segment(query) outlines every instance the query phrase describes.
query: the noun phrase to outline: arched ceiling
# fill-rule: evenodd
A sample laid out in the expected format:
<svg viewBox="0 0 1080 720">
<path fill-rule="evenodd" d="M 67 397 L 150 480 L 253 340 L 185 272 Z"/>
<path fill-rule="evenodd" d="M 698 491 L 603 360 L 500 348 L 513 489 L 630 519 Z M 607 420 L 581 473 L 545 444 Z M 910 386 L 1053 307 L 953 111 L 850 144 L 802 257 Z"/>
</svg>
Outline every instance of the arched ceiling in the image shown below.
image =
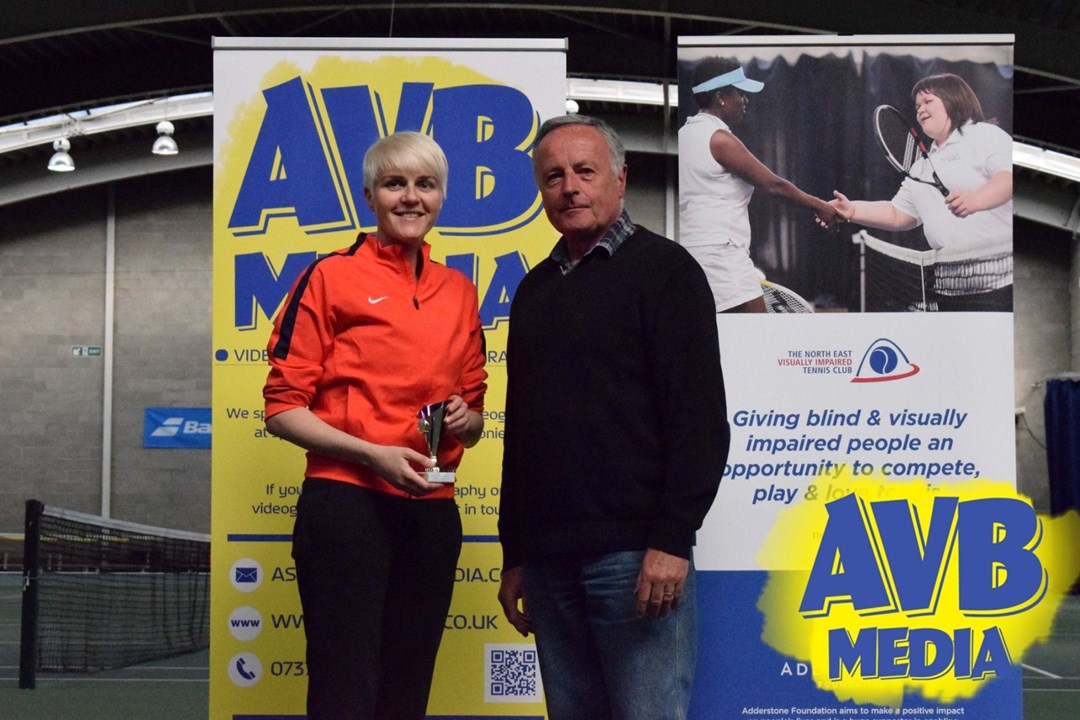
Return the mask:
<svg viewBox="0 0 1080 720">
<path fill-rule="evenodd" d="M 594 0 L 590 2 L 392 2 L 344 3 L 325 0 L 141 0 L 137 2 L 11 2 L 0 4 L 0 125 L 118 100 L 158 97 L 188 90 L 211 88 L 213 36 L 568 37 L 568 72 L 573 76 L 659 80 L 674 78 L 675 39 L 680 35 L 794 34 L 1010 33 L 1015 35 L 1016 92 L 1014 127 L 1017 138 L 1080 152 L 1080 4 L 1070 0 L 827 0 L 812 3 L 789 0 L 659 0 Z"/>
<path fill-rule="evenodd" d="M 345 3 L 328 0 L 154 0 L 96 2 L 56 0 L 49 2 L 0 2 L 0 127 L 129 100 L 154 100 L 181 93 L 212 89 L 212 38 L 228 36 L 293 37 L 493 37 L 568 38 L 568 74 L 578 77 L 659 81 L 676 79 L 675 55 L 678 36 L 813 34 L 1011 34 L 1015 36 L 1014 133 L 1016 140 L 1080 156 L 1080 4 L 1074 0 L 826 0 L 617 0 L 517 2 L 408 1 Z M 9 181 L 22 187 L 12 198 L 32 191 L 21 180 L 43 165 L 52 149 L 46 145 L 0 157 L 0 173 L 9 167 Z M 79 153 L 133 140 L 141 146 L 153 138 L 152 125 L 120 134 L 76 138 Z M 209 131 L 208 119 L 177 121 L 177 138 Z M 1076 193 L 1069 188 L 1059 205 L 1067 215 L 1077 212 Z M 620 107 L 618 113 L 660 114 L 656 107 Z M 582 111 L 600 113 L 609 108 L 592 108 L 583 103 Z"/>
</svg>

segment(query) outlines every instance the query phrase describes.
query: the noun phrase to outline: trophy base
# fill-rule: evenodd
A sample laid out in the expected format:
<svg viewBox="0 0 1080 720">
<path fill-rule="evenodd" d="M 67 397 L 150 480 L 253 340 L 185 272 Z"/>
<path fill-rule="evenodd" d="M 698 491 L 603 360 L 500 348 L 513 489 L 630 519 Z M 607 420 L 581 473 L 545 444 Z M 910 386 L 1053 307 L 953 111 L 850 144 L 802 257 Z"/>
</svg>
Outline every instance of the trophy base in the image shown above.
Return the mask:
<svg viewBox="0 0 1080 720">
<path fill-rule="evenodd" d="M 435 484 L 453 484 L 455 481 L 455 471 L 427 470 L 425 473 L 425 480 L 430 483 Z"/>
</svg>

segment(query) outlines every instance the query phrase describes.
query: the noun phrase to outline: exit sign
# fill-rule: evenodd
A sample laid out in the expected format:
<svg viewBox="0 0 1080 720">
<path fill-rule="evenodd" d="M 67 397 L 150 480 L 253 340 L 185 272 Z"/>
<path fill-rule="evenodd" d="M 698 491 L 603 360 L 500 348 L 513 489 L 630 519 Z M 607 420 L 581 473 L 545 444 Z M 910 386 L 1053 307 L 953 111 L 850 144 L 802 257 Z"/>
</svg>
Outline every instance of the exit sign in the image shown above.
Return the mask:
<svg viewBox="0 0 1080 720">
<path fill-rule="evenodd" d="M 102 354 L 102 346 L 95 346 L 77 345 L 72 347 L 72 355 L 78 357 L 100 357 Z"/>
</svg>

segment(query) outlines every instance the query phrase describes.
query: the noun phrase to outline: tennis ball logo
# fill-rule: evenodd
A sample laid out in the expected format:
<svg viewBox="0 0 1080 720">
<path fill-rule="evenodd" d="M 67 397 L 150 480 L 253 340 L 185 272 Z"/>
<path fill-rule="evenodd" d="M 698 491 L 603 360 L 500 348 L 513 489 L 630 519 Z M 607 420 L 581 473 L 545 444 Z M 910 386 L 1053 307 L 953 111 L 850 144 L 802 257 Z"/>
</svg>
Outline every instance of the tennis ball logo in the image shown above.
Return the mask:
<svg viewBox="0 0 1080 720">
<path fill-rule="evenodd" d="M 919 366 L 911 362 L 908 357 L 897 343 L 887 338 L 879 338 L 870 344 L 859 363 L 855 376 L 850 382 L 856 383 L 877 382 L 903 379 L 919 373 Z"/>
<path fill-rule="evenodd" d="M 898 364 L 898 360 L 896 352 L 892 348 L 886 347 L 874 348 L 869 358 L 869 362 L 871 369 L 880 375 L 891 374 L 896 368 Z"/>
</svg>

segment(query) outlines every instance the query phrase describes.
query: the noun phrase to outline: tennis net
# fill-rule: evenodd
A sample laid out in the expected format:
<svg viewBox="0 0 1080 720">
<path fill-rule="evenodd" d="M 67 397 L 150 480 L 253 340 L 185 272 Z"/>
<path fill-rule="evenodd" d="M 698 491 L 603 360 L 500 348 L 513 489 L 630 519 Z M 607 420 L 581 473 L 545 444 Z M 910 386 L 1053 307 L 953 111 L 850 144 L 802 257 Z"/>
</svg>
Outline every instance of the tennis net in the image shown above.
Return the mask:
<svg viewBox="0 0 1080 720">
<path fill-rule="evenodd" d="M 88 672 L 120 667 L 208 648 L 210 544 L 208 535 L 135 524 L 46 506 L 35 499 L 27 501 L 24 540 L 20 687 L 33 688 L 36 672 Z"/>
<path fill-rule="evenodd" d="M 853 242 L 860 246 L 859 278 L 860 294 L 860 311 L 865 312 L 887 312 L 957 310 L 1011 311 L 1011 294 L 1004 295 L 999 291 L 1011 288 L 1013 281 L 1013 255 L 1011 242 L 1002 242 L 987 246 L 961 247 L 919 251 L 895 245 L 874 237 L 864 230 L 852 236 Z"/>
</svg>

